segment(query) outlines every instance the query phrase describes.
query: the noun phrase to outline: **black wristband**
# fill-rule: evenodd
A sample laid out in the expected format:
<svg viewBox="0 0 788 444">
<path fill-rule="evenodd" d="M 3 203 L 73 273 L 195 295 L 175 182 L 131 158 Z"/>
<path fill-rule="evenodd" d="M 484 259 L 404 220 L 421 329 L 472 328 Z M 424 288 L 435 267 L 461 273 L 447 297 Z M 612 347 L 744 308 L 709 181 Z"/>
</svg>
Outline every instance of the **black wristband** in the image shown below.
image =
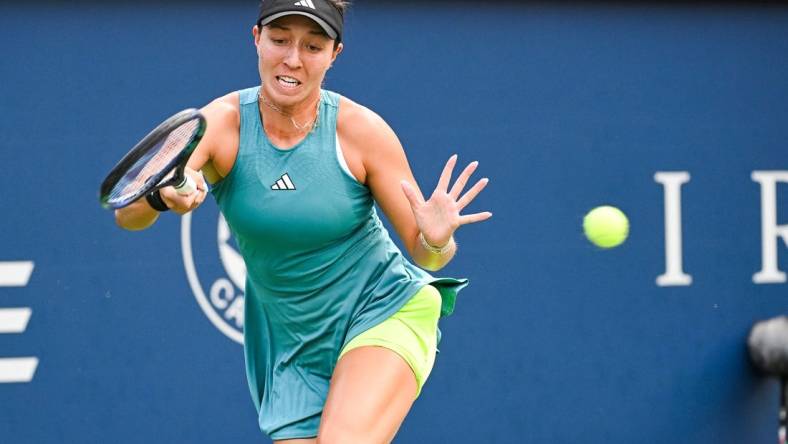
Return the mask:
<svg viewBox="0 0 788 444">
<path fill-rule="evenodd" d="M 146 194 L 146 200 L 151 207 L 157 211 L 162 212 L 168 211 L 169 209 L 163 200 L 160 194 L 160 190 L 158 188 Z"/>
</svg>

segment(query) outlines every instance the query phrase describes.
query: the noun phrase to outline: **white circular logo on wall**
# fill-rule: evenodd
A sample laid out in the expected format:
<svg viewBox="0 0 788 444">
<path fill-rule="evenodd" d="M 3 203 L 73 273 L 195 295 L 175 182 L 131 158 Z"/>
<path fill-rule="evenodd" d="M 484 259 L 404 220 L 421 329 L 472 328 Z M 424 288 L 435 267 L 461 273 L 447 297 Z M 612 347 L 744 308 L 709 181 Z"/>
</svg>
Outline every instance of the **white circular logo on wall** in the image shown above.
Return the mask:
<svg viewBox="0 0 788 444">
<path fill-rule="evenodd" d="M 243 333 L 244 293 L 246 274 L 245 263 L 235 246 L 228 226 L 223 216 L 215 209 L 216 219 L 201 217 L 212 211 L 207 208 L 216 205 L 202 205 L 198 218 L 193 218 L 191 213 L 184 215 L 181 220 L 181 239 L 184 264 L 190 286 L 200 307 L 212 324 L 228 337 L 239 343 L 243 344 Z M 206 223 L 206 219 L 218 221 L 215 225 Z M 210 239 L 216 239 L 215 245 Z"/>
</svg>

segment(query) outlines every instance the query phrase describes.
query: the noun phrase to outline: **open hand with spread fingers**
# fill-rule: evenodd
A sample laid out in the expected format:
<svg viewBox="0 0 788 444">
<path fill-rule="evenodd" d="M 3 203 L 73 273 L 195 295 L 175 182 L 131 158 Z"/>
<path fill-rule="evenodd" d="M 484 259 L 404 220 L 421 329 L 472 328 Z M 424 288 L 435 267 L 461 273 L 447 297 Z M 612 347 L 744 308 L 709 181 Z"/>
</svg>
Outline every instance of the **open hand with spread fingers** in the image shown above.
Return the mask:
<svg viewBox="0 0 788 444">
<path fill-rule="evenodd" d="M 420 192 L 405 180 L 401 182 L 402 188 L 411 206 L 417 225 L 425 240 L 429 245 L 438 247 L 447 245 L 450 241 L 454 232 L 462 225 L 483 221 L 491 217 L 492 212 L 482 212 L 463 215 L 459 214 L 485 187 L 490 179 L 482 178 L 463 194 L 462 193 L 471 176 L 478 166 L 477 160 L 468 164 L 459 176 L 453 186 L 449 189 L 452 174 L 457 162 L 457 154 L 449 158 L 441 174 L 438 184 L 429 199 L 425 201 Z"/>
</svg>

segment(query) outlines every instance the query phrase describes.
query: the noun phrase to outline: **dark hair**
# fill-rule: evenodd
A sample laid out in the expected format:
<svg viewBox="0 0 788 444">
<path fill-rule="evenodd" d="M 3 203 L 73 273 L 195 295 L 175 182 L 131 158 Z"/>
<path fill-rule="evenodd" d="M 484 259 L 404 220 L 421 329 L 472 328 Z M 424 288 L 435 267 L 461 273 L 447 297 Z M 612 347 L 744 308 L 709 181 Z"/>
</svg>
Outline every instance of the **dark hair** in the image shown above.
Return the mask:
<svg viewBox="0 0 788 444">
<path fill-rule="evenodd" d="M 343 17 L 346 11 L 350 5 L 350 0 L 325 0 L 327 1 L 338 10 Z M 334 50 L 336 50 L 340 42 L 335 40 L 334 45 Z"/>
<path fill-rule="evenodd" d="M 351 1 L 336 0 L 326 0 L 330 3 L 344 16 L 344 14 L 349 6 L 350 6 Z"/>
</svg>

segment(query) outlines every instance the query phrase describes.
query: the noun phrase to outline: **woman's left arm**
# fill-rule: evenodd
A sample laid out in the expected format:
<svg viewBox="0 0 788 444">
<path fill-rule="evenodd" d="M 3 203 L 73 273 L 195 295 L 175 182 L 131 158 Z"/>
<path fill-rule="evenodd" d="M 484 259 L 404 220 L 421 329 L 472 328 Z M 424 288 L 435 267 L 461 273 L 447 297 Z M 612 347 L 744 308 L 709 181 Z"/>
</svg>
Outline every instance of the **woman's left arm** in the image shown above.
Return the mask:
<svg viewBox="0 0 788 444">
<path fill-rule="evenodd" d="M 442 172 L 437 186 L 429 198 L 425 200 L 414 178 L 403 149 L 395 133 L 382 118 L 364 108 L 350 120 L 353 124 L 348 138 L 352 144 L 363 143 L 361 157 L 368 185 L 376 201 L 396 230 L 414 261 L 420 266 L 431 271 L 439 270 L 451 260 L 457 250 L 452 234 L 462 225 L 486 220 L 493 215 L 489 212 L 460 215 L 461 211 L 484 189 L 488 182 L 487 178 L 481 179 L 463 194 L 464 189 L 479 162 L 471 162 L 461 173 L 450 188 L 451 176 L 457 161 L 456 155 L 450 157 Z"/>
</svg>

